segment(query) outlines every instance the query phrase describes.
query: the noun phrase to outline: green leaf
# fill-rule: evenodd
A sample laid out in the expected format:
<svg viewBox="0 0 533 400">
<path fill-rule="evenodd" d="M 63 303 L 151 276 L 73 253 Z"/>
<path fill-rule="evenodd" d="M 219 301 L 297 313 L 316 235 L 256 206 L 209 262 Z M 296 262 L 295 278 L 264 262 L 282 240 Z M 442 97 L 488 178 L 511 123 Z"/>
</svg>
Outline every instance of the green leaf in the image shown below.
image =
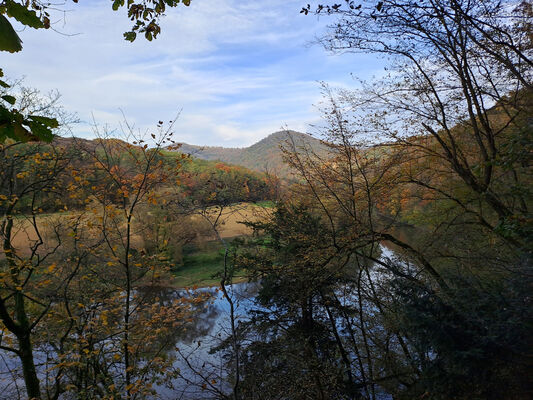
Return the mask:
<svg viewBox="0 0 533 400">
<path fill-rule="evenodd" d="M 0 14 L 0 51 L 7 51 L 13 53 L 22 50 L 22 42 L 10 23 L 4 16 Z"/>
<path fill-rule="evenodd" d="M 114 0 L 112 7 L 113 10 L 116 11 L 122 6 L 124 6 L 124 0 Z"/>
<path fill-rule="evenodd" d="M 125 40 L 132 42 L 135 41 L 136 37 L 136 33 L 132 31 L 128 32 L 125 32 L 124 35 Z"/>
<path fill-rule="evenodd" d="M 0 142 L 3 142 L 7 138 L 11 138 L 18 141 L 26 142 L 31 140 L 34 141 L 42 141 L 51 142 L 54 136 L 52 132 L 52 128 L 56 128 L 60 125 L 57 120 L 53 118 L 32 115 L 25 118 L 21 113 L 16 110 L 10 110 L 0 104 Z"/>
<path fill-rule="evenodd" d="M 16 101 L 16 98 L 12 96 L 8 95 L 3 95 L 5 96 L 1 96 L 1 98 L 12 105 L 14 105 Z"/>
<path fill-rule="evenodd" d="M 59 127 L 59 125 L 58 121 L 54 118 L 45 117 L 41 116 L 30 115 L 28 118 L 41 124 L 51 128 L 55 128 Z"/>
<path fill-rule="evenodd" d="M 25 128 L 19 123 L 16 123 L 12 124 L 13 134 L 12 138 L 18 141 L 26 142 L 34 139 L 34 136 Z"/>
<path fill-rule="evenodd" d="M 25 122 L 31 130 L 32 135 L 36 138 L 41 141 L 50 142 L 53 140 L 53 134 L 49 126 L 44 125 L 36 121 L 29 120 Z"/>
<path fill-rule="evenodd" d="M 35 11 L 28 9 L 27 7 L 12 0 L 6 0 L 7 11 L 7 15 L 14 18 L 22 24 L 29 27 L 37 29 L 44 28 L 45 26 L 43 22 L 37 15 Z"/>
<path fill-rule="evenodd" d="M 12 115 L 11 111 L 2 105 L 0 103 L 0 125 L 4 124 L 6 121 L 10 121 L 12 119 Z"/>
<path fill-rule="evenodd" d="M 7 88 L 11 87 L 10 86 L 10 85 L 5 82 L 6 81 L 0 80 L 0 87 Z M 0 67 L 0 78 L 4 76 L 3 70 Z"/>
</svg>

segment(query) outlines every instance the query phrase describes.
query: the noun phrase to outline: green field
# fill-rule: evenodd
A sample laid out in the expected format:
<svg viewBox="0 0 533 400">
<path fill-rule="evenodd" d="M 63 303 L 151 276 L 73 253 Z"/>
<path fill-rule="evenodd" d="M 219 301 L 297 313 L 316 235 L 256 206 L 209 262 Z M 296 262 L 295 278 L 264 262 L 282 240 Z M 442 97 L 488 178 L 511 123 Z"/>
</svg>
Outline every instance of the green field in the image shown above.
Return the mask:
<svg viewBox="0 0 533 400">
<path fill-rule="evenodd" d="M 223 270 L 224 264 L 224 247 L 219 241 L 215 240 L 197 244 L 190 244 L 185 246 L 183 250 L 183 265 L 175 267 L 172 271 L 174 278 L 173 285 L 177 287 L 185 287 L 198 286 L 202 287 L 219 285 L 220 281 L 220 275 Z M 243 276 L 236 276 L 233 281 L 243 281 Z"/>
</svg>

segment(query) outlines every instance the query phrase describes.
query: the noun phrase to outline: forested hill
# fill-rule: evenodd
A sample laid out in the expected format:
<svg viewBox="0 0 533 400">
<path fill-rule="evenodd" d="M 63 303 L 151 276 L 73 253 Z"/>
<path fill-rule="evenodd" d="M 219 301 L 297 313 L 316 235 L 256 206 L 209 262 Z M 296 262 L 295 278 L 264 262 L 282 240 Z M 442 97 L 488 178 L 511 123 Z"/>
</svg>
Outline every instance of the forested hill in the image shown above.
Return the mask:
<svg viewBox="0 0 533 400">
<path fill-rule="evenodd" d="M 52 143 L 37 142 L 17 143 L 7 147 L 0 147 L 0 178 L 11 171 L 7 166 L 13 157 L 23 165 L 24 173 L 30 175 L 30 171 L 38 171 L 33 165 L 31 168 L 22 162 L 36 157 L 39 166 L 43 157 L 48 161 L 42 163 L 47 165 L 57 159 L 58 176 L 54 179 L 62 183 L 52 191 L 40 191 L 40 210 L 51 213 L 64 209 L 73 210 L 84 208 L 86 203 L 79 204 L 79 195 L 71 192 L 78 181 L 86 182 L 84 188 L 97 185 L 103 172 L 113 173 L 116 179 L 106 190 L 110 201 L 115 202 L 120 197 L 116 189 L 109 189 L 120 182 L 126 187 L 134 184 L 140 166 L 149 161 L 158 160 L 164 171 L 160 176 L 160 187 L 172 187 L 177 179 L 174 194 L 179 197 L 181 206 L 192 203 L 196 206 L 224 206 L 244 202 L 254 202 L 273 199 L 276 192 L 275 182 L 270 180 L 266 175 L 242 166 L 230 165 L 219 161 L 185 157 L 181 153 L 160 149 L 154 159 L 145 156 L 153 153 L 154 149 L 131 143 L 116 138 L 100 139 L 86 139 L 71 137 L 55 137 Z M 24 214 L 31 213 L 32 198 L 28 197 L 17 202 L 16 211 Z M 0 187 L 0 214 L 6 211 L 6 205 L 4 201 L 9 193 L 9 188 Z M 176 180 L 168 180 L 169 173 Z M 158 174 L 151 175 L 154 179 Z"/>
<path fill-rule="evenodd" d="M 280 148 L 284 144 L 293 142 L 297 148 L 307 148 L 319 154 L 323 154 L 327 151 L 327 147 L 321 141 L 306 134 L 294 131 L 286 130 L 273 133 L 251 146 L 244 148 L 232 148 L 190 145 L 183 143 L 180 151 L 193 155 L 195 157 L 208 160 L 218 160 L 229 163 L 243 166 L 256 171 L 273 173 L 282 177 L 288 177 L 290 174 L 289 168 L 283 161 L 282 152 Z"/>
</svg>

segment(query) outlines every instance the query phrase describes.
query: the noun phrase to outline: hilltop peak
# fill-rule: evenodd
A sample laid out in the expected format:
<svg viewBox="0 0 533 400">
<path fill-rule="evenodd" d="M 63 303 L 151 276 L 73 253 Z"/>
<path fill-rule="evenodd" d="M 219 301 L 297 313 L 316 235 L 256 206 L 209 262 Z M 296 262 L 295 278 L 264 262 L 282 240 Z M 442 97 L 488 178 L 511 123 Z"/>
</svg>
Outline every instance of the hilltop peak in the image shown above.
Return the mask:
<svg viewBox="0 0 533 400">
<path fill-rule="evenodd" d="M 252 145 L 244 148 L 232 148 L 190 145 L 183 143 L 180 151 L 191 154 L 198 158 L 209 160 L 217 160 L 246 167 L 261 172 L 267 171 L 285 177 L 291 175 L 288 166 L 284 164 L 280 147 L 287 139 L 292 139 L 298 147 L 304 144 L 319 152 L 326 151 L 326 146 L 323 145 L 321 141 L 307 134 L 291 130 L 282 130 L 271 134 Z"/>
</svg>

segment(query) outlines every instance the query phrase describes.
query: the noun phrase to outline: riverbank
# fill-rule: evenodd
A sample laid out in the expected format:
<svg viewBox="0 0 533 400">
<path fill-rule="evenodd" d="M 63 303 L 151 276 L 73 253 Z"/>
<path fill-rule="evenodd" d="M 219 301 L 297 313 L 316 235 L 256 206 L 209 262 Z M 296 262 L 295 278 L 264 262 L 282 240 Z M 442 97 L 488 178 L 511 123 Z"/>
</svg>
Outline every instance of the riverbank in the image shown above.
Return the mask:
<svg viewBox="0 0 533 400">
<path fill-rule="evenodd" d="M 183 247 L 183 259 L 181 265 L 175 267 L 172 271 L 174 279 L 172 286 L 178 288 L 197 286 L 200 287 L 219 286 L 221 274 L 224 266 L 224 255 L 225 249 L 224 244 L 219 240 L 212 237 L 201 239 L 193 243 L 188 244 Z M 253 230 L 241 223 L 245 221 L 256 221 L 269 215 L 274 204 L 269 201 L 256 203 L 243 203 L 228 207 L 221 215 L 221 223 L 218 229 L 220 237 L 229 245 L 234 238 L 251 236 Z M 246 277 L 237 275 L 233 279 L 233 283 L 241 283 L 246 281 Z"/>
<path fill-rule="evenodd" d="M 220 283 L 220 275 L 223 269 L 224 263 L 224 253 L 225 249 L 222 243 L 216 240 L 211 241 L 186 245 L 183 250 L 183 265 L 172 268 L 173 279 L 172 286 L 178 288 L 190 287 L 194 286 L 203 287 L 218 286 Z M 235 276 L 232 282 L 237 283 L 246 281 L 245 276 Z"/>
</svg>

